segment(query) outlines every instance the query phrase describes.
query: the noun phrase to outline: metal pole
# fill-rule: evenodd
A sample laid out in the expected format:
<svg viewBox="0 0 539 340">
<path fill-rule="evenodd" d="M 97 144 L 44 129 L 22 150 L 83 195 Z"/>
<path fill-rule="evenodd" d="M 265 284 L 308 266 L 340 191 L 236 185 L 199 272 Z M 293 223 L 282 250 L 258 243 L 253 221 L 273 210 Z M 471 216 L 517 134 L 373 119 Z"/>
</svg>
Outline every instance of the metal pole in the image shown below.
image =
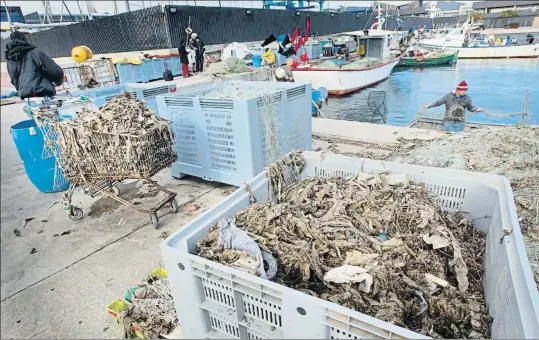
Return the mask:
<svg viewBox="0 0 539 340">
<path fill-rule="evenodd" d="M 4 4 L 6 11 L 7 16 L 9 25 L 10 26 L 10 30 L 13 31 L 12 27 L 12 23 L 8 7 L 6 1 L 4 0 Z"/>
<path fill-rule="evenodd" d="M 127 1 L 124 1 L 126 9 L 127 13 L 128 12 L 132 11 L 130 9 L 129 1 L 125 0 Z"/>
<path fill-rule="evenodd" d="M 117 15 L 118 13 L 118 8 L 117 1 L 115 0 L 113 1 L 114 7 L 114 14 Z"/>
<path fill-rule="evenodd" d="M 81 21 L 84 21 L 85 19 L 82 9 L 78 0 L 76 1 L 81 17 Z"/>
<path fill-rule="evenodd" d="M 76 21 L 74 18 L 67 5 L 64 0 L 63 2 L 62 0 L 62 2 L 70 16 L 70 17 L 73 22 L 77 22 Z"/>
<path fill-rule="evenodd" d="M 91 20 L 92 20 L 92 15 L 90 11 L 90 1 L 86 1 L 86 5 L 88 13 L 88 19 Z"/>
</svg>

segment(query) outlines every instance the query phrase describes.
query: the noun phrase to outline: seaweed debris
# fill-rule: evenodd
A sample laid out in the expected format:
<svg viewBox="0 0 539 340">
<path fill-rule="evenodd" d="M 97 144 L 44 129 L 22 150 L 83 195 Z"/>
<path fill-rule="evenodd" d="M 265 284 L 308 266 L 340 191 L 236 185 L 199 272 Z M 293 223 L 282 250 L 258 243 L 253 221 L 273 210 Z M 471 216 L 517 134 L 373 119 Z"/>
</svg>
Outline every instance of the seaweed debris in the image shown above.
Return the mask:
<svg viewBox="0 0 539 340">
<path fill-rule="evenodd" d="M 458 213 L 444 212 L 436 198 L 430 194 L 424 184 L 410 182 L 406 175 L 379 174 L 373 175 L 362 173 L 350 178 L 312 176 L 297 181 L 298 176 L 305 164 L 297 152 L 268 167 L 268 175 L 274 196 L 273 200 L 252 205 L 235 215 L 235 224 L 255 240 L 263 252 L 268 252 L 277 259 L 278 269 L 275 282 L 435 338 L 489 338 L 491 321 L 487 312 L 483 294 L 483 257 L 486 241 L 485 234 L 474 230 L 473 223 Z M 208 236 L 197 243 L 197 254 L 204 256 L 211 252 L 211 259 L 225 264 L 230 263 L 230 254 L 217 255 L 222 250 L 216 246 L 217 234 L 214 229 Z"/>
<path fill-rule="evenodd" d="M 136 99 L 132 93 L 124 92 L 111 100 L 99 109 L 84 107 L 76 119 L 62 121 L 57 124 L 58 138 L 61 154 L 61 164 L 63 172 L 70 178 L 78 177 L 81 173 L 104 176 L 113 176 L 127 178 L 140 178 L 149 177 L 158 171 L 168 166 L 178 158 L 173 149 L 174 136 L 170 122 L 156 117 L 143 101 Z"/>
<path fill-rule="evenodd" d="M 124 334 L 126 338 L 137 338 L 134 329 L 139 330 L 143 335 L 145 339 L 157 339 L 162 334 L 170 334 L 178 325 L 173 299 L 171 295 L 170 287 L 166 278 L 162 278 L 156 277 L 142 282 L 132 291 L 132 300 L 129 305 L 128 310 L 120 314 L 119 319 L 124 329 Z"/>
</svg>

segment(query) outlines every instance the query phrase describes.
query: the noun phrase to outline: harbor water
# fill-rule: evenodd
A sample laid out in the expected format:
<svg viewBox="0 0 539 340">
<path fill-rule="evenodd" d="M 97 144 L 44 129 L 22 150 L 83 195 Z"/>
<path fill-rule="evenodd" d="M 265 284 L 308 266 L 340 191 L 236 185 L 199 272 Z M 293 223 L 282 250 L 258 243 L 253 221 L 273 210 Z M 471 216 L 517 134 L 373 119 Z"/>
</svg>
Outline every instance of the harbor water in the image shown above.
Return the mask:
<svg viewBox="0 0 539 340">
<path fill-rule="evenodd" d="M 445 106 L 423 110 L 419 109 L 423 105 L 430 104 L 455 88 L 460 81 L 465 80 L 469 86 L 468 94 L 471 98 L 474 105 L 483 108 L 486 112 L 472 115 L 467 121 L 484 123 L 517 124 L 522 118 L 517 114 L 523 111 L 526 90 L 530 91 L 528 107 L 528 123 L 539 124 L 539 59 L 491 59 L 489 60 L 459 60 L 456 65 L 424 68 L 395 68 L 387 80 L 357 93 L 342 97 L 331 97 L 327 105 L 323 107 L 322 112 L 327 118 L 368 122 L 372 122 L 372 115 L 367 103 L 368 94 L 372 91 L 386 91 L 388 112 L 387 123 L 393 125 L 407 125 L 414 120 L 416 113 L 433 118 L 443 118 Z M 383 123 L 381 119 L 375 117 L 373 122 Z"/>
</svg>

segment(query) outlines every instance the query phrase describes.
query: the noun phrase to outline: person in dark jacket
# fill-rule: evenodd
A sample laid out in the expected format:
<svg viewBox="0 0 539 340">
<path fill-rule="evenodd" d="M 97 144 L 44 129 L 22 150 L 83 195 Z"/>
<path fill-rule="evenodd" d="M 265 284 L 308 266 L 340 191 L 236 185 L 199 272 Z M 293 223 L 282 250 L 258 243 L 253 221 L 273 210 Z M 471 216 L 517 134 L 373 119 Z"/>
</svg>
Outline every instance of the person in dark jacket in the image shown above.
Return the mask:
<svg viewBox="0 0 539 340">
<path fill-rule="evenodd" d="M 482 109 L 473 105 L 471 99 L 468 95 L 467 97 L 468 85 L 465 80 L 457 85 L 456 92 L 450 92 L 440 99 L 429 105 L 422 106 L 421 109 L 427 109 L 440 106 L 445 104 L 446 109 L 443 123 L 445 131 L 452 132 L 459 132 L 464 130 L 465 114 L 466 109 L 472 112 L 480 112 L 485 111 Z"/>
<path fill-rule="evenodd" d="M 16 31 L 10 34 L 11 41 L 6 45 L 5 56 L 7 63 L 7 67 L 11 82 L 15 87 L 21 99 L 33 97 L 53 97 L 56 93 L 55 86 L 61 85 L 63 81 L 64 75 L 63 69 L 50 58 L 45 52 L 28 42 L 24 33 Z"/>
<path fill-rule="evenodd" d="M 191 46 L 192 45 L 196 52 L 196 72 L 202 72 L 203 70 L 204 64 L 204 60 L 205 46 L 203 42 L 199 36 L 195 33 L 192 33 L 191 36 L 192 42 Z"/>
<path fill-rule="evenodd" d="M 178 49 L 179 57 L 180 55 L 180 60 L 182 67 L 182 74 L 184 78 L 186 78 L 190 77 L 189 64 L 188 52 L 186 48 L 186 44 L 185 40 L 182 40 Z"/>
</svg>

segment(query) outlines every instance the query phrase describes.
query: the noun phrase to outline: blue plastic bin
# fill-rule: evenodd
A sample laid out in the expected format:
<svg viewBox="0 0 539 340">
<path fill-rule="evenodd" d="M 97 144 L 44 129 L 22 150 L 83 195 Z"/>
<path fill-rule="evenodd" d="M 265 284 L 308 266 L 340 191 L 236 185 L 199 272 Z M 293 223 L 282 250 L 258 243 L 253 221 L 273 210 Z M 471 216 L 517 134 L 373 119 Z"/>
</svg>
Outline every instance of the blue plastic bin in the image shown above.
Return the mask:
<svg viewBox="0 0 539 340">
<path fill-rule="evenodd" d="M 254 55 L 252 58 L 253 66 L 254 67 L 261 67 L 261 56 Z"/>
<path fill-rule="evenodd" d="M 55 188 L 55 157 L 50 157 L 43 160 L 42 155 L 44 144 L 43 135 L 34 120 L 25 120 L 16 124 L 11 127 L 11 135 L 23 164 L 26 174 L 34 186 L 40 191 L 46 193 L 51 193 L 64 191 L 69 188 L 70 183 L 66 180 L 64 184 Z"/>
<path fill-rule="evenodd" d="M 148 77 L 145 72 L 144 64 L 136 65 L 125 63 L 117 64 L 116 65 L 119 77 L 119 82 L 123 84 L 124 83 L 132 83 L 143 82 L 145 83 L 149 81 Z"/>
</svg>

